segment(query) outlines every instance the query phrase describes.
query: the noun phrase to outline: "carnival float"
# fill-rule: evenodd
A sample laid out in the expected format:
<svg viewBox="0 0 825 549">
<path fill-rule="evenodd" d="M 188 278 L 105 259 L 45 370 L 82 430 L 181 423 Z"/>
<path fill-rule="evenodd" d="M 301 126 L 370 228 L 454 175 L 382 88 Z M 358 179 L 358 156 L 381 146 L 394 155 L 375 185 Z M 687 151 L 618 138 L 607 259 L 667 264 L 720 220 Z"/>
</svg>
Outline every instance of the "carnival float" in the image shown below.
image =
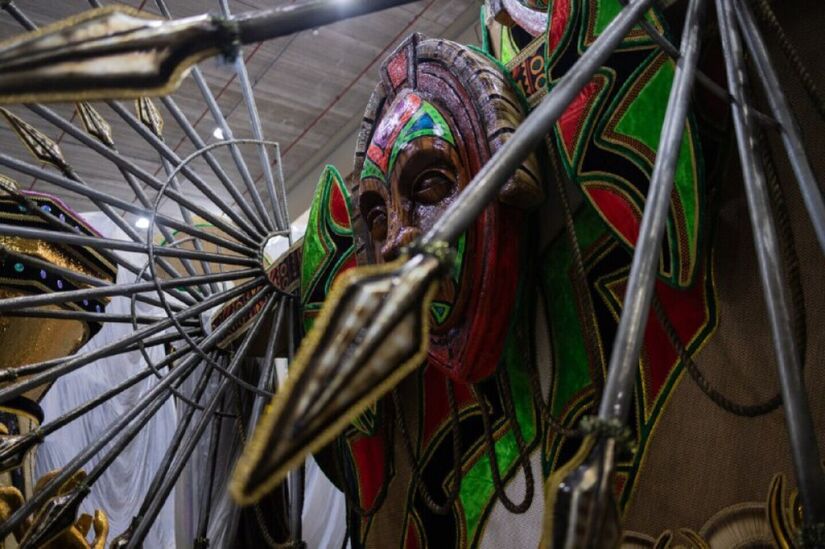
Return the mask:
<svg viewBox="0 0 825 549">
<path fill-rule="evenodd" d="M 816 66 L 825 9 L 804 0 L 486 0 L 480 4 L 480 43 L 472 46 L 412 32 L 383 57 L 358 132 L 352 165 L 325 166 L 314 192 L 304 231 L 291 225 L 278 136 L 266 136 L 242 48 L 403 4 L 405 0 L 309 0 L 247 13 L 221 0 L 214 13 L 176 19 L 165 0 L 156 0 L 159 16 L 118 4 L 93 8 L 39 27 L 27 14 L 25 2 L 4 0 L 0 7 L 20 28 L 0 43 L 0 112 L 29 157 L 0 151 L 0 535 L 6 547 L 161 547 L 150 534 L 183 492 L 189 547 L 307 547 L 302 530 L 334 519 L 305 512 L 304 503 L 322 483 L 345 502 L 344 530 L 327 546 L 633 548 L 825 547 L 825 377 L 823 370 L 825 211 L 821 182 L 825 167 L 825 74 Z M 202 71 L 211 59 L 234 68 L 233 80 L 249 115 L 243 130 L 233 130 Z M 117 491 L 102 479 L 124 463 L 140 485 L 128 522 L 113 528 L 107 505 Z M 205 140 L 174 98 L 183 83 L 193 84 L 221 132 L 218 140 Z M 72 153 L 115 165 L 131 201 L 98 188 L 76 170 Z M 60 447 L 60 431 L 79 422 L 94 426 L 94 436 L 43 472 L 36 454 Z M 121 152 L 109 116 L 116 116 L 155 156 L 141 162 Z M 58 409 L 44 400 L 65 398 L 59 385 L 86 370 L 82 399 Z M 190 153 L 180 155 L 164 136 L 169 115 L 188 141 Z M 93 223 L 59 198 L 69 192 L 97 209 Z M 250 150 L 262 166 L 258 181 L 247 166 Z M 22 175 L 44 183 L 34 192 L 20 184 Z M 143 228 L 126 221 L 127 215 L 145 218 Z M 136 439 L 153 451 L 138 455 Z"/>
</svg>

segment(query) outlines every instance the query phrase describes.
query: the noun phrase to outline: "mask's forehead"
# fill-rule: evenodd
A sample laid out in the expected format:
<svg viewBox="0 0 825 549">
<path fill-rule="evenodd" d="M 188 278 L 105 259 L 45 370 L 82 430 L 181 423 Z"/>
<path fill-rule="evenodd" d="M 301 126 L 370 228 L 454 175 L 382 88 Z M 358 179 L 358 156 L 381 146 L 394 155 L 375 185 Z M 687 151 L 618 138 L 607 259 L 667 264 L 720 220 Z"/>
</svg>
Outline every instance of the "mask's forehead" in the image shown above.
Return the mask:
<svg viewBox="0 0 825 549">
<path fill-rule="evenodd" d="M 398 153 L 408 144 L 421 137 L 437 137 L 454 146 L 456 145 L 455 138 L 448 122 L 438 109 L 431 103 L 423 99 L 417 93 L 411 92 L 398 98 L 382 118 L 374 134 L 367 152 L 363 169 L 360 175 L 361 179 L 374 178 L 386 183 L 388 174 L 391 173 Z"/>
</svg>

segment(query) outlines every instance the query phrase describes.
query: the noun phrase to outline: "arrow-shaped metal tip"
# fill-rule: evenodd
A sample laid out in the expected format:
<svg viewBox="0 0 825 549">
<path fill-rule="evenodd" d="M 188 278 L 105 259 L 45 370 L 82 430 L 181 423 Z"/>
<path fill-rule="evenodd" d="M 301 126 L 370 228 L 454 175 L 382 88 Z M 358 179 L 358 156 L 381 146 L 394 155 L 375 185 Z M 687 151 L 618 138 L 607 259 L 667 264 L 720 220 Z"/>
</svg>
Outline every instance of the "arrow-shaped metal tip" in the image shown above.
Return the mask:
<svg viewBox="0 0 825 549">
<path fill-rule="evenodd" d="M 46 135 L 10 111 L 4 108 L 0 108 L 0 112 L 7 120 L 12 129 L 18 136 L 21 141 L 24 145 L 36 159 L 52 165 L 62 171 L 66 168 L 67 163 L 58 144 Z"/>
<path fill-rule="evenodd" d="M 104 144 L 110 147 L 114 145 L 113 137 L 110 124 L 100 115 L 98 111 L 91 106 L 88 102 L 83 101 L 76 104 L 76 110 L 87 132 Z"/>
<path fill-rule="evenodd" d="M 85 497 L 89 492 L 89 488 L 81 480 L 77 486 L 60 495 L 52 498 L 41 508 L 36 517 L 33 524 L 20 544 L 21 549 L 41 547 L 62 533 L 73 525 L 80 505 Z"/>
<path fill-rule="evenodd" d="M 142 96 L 165 95 L 175 90 L 193 65 L 202 59 L 221 53 L 232 56 L 239 45 L 259 42 L 414 1 L 410 0 L 310 0 L 263 10 L 243 13 L 227 18 L 205 15 L 173 20 L 159 20 L 148 14 L 120 5 L 88 11 L 0 43 L 0 104 L 64 101 L 86 101 L 96 99 L 136 99 Z"/>
<path fill-rule="evenodd" d="M 139 11 L 122 6 L 113 6 L 85 12 L 0 43 L 0 103 L 7 103 L 90 100 L 95 99 L 132 98 L 145 94 L 165 94 L 175 89 L 190 67 L 199 60 L 215 54 L 226 41 L 229 27 L 206 15 L 170 21 L 159 20 Z"/>
<path fill-rule="evenodd" d="M 21 466 L 27 453 L 38 444 L 41 440 L 36 431 L 31 431 L 23 435 L 7 435 L 0 437 L 0 474 Z"/>
<path fill-rule="evenodd" d="M 358 268 L 347 272 L 335 283 L 322 310 L 296 356 L 284 385 L 267 408 L 235 471 L 230 491 L 240 504 L 252 504 L 273 488 L 310 453 L 319 449 L 344 430 L 353 419 L 421 364 L 426 356 L 429 334 L 429 309 L 444 262 L 430 255 L 419 254 L 406 261 Z"/>
<path fill-rule="evenodd" d="M 618 547 L 621 535 L 620 516 L 613 489 L 613 478 L 614 456 L 617 445 L 615 439 L 591 435 L 584 440 L 577 454 L 567 463 L 551 475 L 545 484 L 545 509 L 540 549 L 549 549 L 553 547 Z"/>
</svg>

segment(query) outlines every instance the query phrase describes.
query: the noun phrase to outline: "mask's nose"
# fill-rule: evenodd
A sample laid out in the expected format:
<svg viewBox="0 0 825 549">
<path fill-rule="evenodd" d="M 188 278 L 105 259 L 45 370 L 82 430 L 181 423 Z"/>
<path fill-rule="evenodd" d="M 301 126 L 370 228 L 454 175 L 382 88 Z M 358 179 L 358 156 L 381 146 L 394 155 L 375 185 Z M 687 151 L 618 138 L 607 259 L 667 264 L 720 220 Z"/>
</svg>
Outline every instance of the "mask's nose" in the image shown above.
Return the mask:
<svg viewBox="0 0 825 549">
<path fill-rule="evenodd" d="M 384 261 L 392 261 L 398 257 L 402 248 L 409 245 L 421 236 L 421 231 L 417 227 L 407 226 L 403 226 L 398 230 L 393 232 L 388 238 L 381 250 L 381 254 Z"/>
</svg>

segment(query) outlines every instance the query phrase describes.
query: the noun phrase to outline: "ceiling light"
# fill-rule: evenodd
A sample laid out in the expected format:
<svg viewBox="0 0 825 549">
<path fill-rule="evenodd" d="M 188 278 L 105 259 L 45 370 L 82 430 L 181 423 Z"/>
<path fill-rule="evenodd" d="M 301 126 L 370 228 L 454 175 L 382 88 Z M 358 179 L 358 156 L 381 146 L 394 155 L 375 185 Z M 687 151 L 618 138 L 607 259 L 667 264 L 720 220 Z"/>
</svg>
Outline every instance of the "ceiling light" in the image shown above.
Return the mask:
<svg viewBox="0 0 825 549">
<path fill-rule="evenodd" d="M 150 226 L 150 222 L 149 218 L 141 217 L 136 220 L 135 225 L 138 228 L 142 229 L 146 229 Z"/>
<path fill-rule="evenodd" d="M 224 138 L 224 134 L 223 130 L 219 127 L 217 127 L 213 130 L 212 134 L 215 138 L 219 140 L 223 140 Z"/>
</svg>

